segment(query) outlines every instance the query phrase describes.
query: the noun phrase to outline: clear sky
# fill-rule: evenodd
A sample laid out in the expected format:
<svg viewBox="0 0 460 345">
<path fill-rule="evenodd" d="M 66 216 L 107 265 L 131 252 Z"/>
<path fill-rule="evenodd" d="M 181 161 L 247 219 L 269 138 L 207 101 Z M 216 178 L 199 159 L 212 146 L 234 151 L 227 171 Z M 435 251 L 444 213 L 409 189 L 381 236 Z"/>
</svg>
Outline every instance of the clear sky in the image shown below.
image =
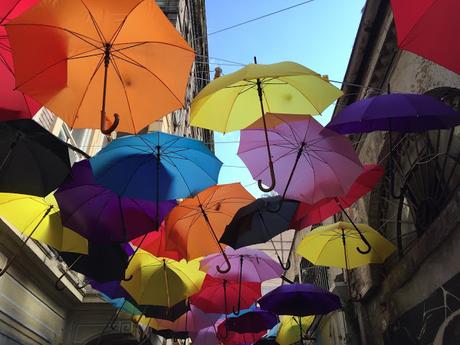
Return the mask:
<svg viewBox="0 0 460 345">
<path fill-rule="evenodd" d="M 213 72 L 217 62 L 225 74 L 231 73 L 242 66 L 230 65 L 212 58 L 226 59 L 244 64 L 251 63 L 256 55 L 259 63 L 273 63 L 283 61 L 292 61 L 302 64 L 319 73 L 328 75 L 331 80 L 343 80 L 360 19 L 365 0 L 315 0 L 309 3 L 230 30 L 208 36 L 210 61 L 210 67 Z M 208 34 L 233 25 L 303 2 L 302 0 L 206 0 Z M 224 136 L 215 132 L 216 155 L 224 162 L 219 179 L 219 183 L 241 182 L 255 197 L 260 195 L 258 188 L 243 163 L 237 156 L 239 132 L 228 133 Z M 321 116 L 316 116 L 321 123 L 326 124 L 331 114 L 332 106 Z"/>
</svg>

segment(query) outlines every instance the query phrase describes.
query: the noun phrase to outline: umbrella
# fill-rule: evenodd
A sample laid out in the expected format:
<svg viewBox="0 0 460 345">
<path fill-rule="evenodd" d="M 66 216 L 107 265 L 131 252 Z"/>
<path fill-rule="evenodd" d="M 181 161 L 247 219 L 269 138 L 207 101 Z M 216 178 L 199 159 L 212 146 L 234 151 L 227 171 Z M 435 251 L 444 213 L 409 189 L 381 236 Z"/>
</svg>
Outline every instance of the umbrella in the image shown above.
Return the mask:
<svg viewBox="0 0 460 345">
<path fill-rule="evenodd" d="M 255 60 L 255 64 L 250 64 L 231 74 L 217 78 L 209 84 L 197 95 L 192 103 L 191 112 L 191 124 L 225 133 L 247 127 L 256 120 L 262 117 L 265 133 L 267 128 L 265 116 L 265 109 L 272 112 L 299 114 L 319 114 L 335 100 L 342 95 L 341 91 L 327 81 L 327 77 L 323 77 L 315 72 L 303 66 L 293 62 L 284 62 L 266 65 L 257 65 Z M 264 188 L 259 180 L 259 188 L 263 191 L 268 192 L 272 190 L 276 184 L 271 155 L 269 138 L 265 135 L 265 141 L 272 181 L 269 188 Z"/>
<path fill-rule="evenodd" d="M 44 197 L 57 188 L 63 181 L 70 170 L 70 162 L 68 148 L 64 142 L 46 130 L 33 120 L 22 119 L 12 121 L 0 122 L 0 137 L 2 138 L 0 146 L 0 191 L 35 195 Z"/>
<path fill-rule="evenodd" d="M 402 49 L 407 50 L 422 56 L 451 70 L 459 74 L 460 72 L 460 63 L 458 59 L 460 55 L 460 49 L 457 44 L 460 27 L 456 14 L 460 11 L 460 4 L 455 0 L 391 0 L 392 7 L 397 36 L 398 46 Z"/>
<path fill-rule="evenodd" d="M 231 268 L 231 264 L 219 242 L 219 239 L 224 231 L 225 227 L 231 220 L 238 209 L 250 203 L 254 198 L 238 183 L 213 186 L 199 193 L 194 198 L 189 198 L 184 200 L 170 212 L 166 218 L 165 227 L 167 243 L 167 247 L 174 243 L 174 246 L 184 258 L 191 259 L 217 252 L 220 250 L 227 264 L 225 269 L 217 268 L 222 273 L 228 272 Z"/>
<path fill-rule="evenodd" d="M 312 325 L 314 320 L 314 316 L 301 317 L 289 316 L 281 316 L 280 326 L 278 332 L 276 336 L 276 342 L 280 345 L 290 345 L 298 342 L 304 340 L 304 334 L 299 332 L 299 324 L 301 330 L 303 329 L 307 331 Z"/>
<path fill-rule="evenodd" d="M 93 171 L 97 182 L 111 189 L 120 195 L 129 197 L 156 201 L 169 200 L 186 197 L 197 193 L 206 188 L 216 184 L 219 172 L 222 164 L 202 141 L 159 132 L 153 132 L 144 135 L 128 136 L 114 140 L 90 160 Z"/>
<path fill-rule="evenodd" d="M 176 204 L 176 201 L 160 201 L 157 206 L 155 202 L 122 197 L 111 190 L 96 183 L 88 160 L 83 160 L 73 165 L 71 172 L 67 178 L 54 194 L 60 207 L 63 224 L 76 231 L 90 240 L 101 242 L 125 242 L 152 231 L 155 227 Z"/>
<path fill-rule="evenodd" d="M 379 182 L 384 173 L 384 169 L 380 165 L 366 164 L 363 171 L 354 182 L 346 195 L 338 196 L 334 198 L 325 198 L 314 204 L 300 203 L 291 221 L 291 226 L 297 229 L 302 229 L 311 225 L 320 223 L 324 220 L 341 211 L 355 203 L 359 199 L 373 189 L 375 185 Z"/>
<path fill-rule="evenodd" d="M 19 249 L 23 248 L 30 238 L 32 238 L 47 244 L 58 250 L 80 253 L 87 253 L 88 247 L 88 242 L 83 237 L 67 228 L 62 226 L 59 210 L 56 200 L 51 195 L 46 198 L 28 195 L 8 193 L 0 193 L 0 214 L 3 219 L 28 237 L 22 243 Z M 0 272 L 0 276 L 4 274 L 11 265 L 19 252 L 11 257 Z"/>
<path fill-rule="evenodd" d="M 126 274 L 134 276 L 128 281 L 122 281 L 121 285 L 133 298 L 140 305 L 153 305 L 164 306 L 169 308 L 200 290 L 205 274 L 199 270 L 196 264 L 183 261 L 178 262 L 167 258 L 157 258 L 146 252 L 140 250 L 130 262 Z"/>
<path fill-rule="evenodd" d="M 196 333 L 191 333 L 191 337 L 192 341 L 193 344 L 206 345 L 221 345 L 221 343 L 217 337 L 217 332 L 216 327 L 217 326 L 213 325 L 203 329 Z"/>
<path fill-rule="evenodd" d="M 43 1 L 6 25 L 11 45 L 15 65 L 16 83 L 18 89 L 31 96 L 59 116 L 72 128 L 100 128 L 106 135 L 116 128 L 122 132 L 136 133 L 167 113 L 182 107 L 191 65 L 195 55 L 193 51 L 172 25 L 155 2 L 147 0 L 128 0 L 115 3 L 109 0 L 86 2 L 69 0 Z M 106 122 L 112 123 L 106 117 L 106 112 L 117 114 L 110 128 L 106 129 Z M 100 120 L 95 115 L 100 109 L 101 115 Z M 29 56 L 34 56 L 33 62 Z"/>
<path fill-rule="evenodd" d="M 270 121 L 283 121 L 277 126 L 267 130 L 272 149 L 275 173 L 278 177 L 278 182 L 275 189 L 283 197 L 309 203 L 314 203 L 326 197 L 333 197 L 345 194 L 363 169 L 358 157 L 351 143 L 347 138 L 323 127 L 312 117 L 299 118 L 298 116 L 289 115 L 270 114 L 266 116 Z M 250 171 L 254 179 L 260 178 L 266 182 L 269 178 L 269 168 L 261 157 L 264 150 L 264 140 L 265 133 L 259 121 L 242 131 L 238 154 Z"/>
<path fill-rule="evenodd" d="M 228 331 L 240 333 L 256 333 L 264 331 L 264 333 L 269 329 L 275 326 L 279 321 L 277 316 L 272 313 L 259 308 L 249 308 L 251 309 L 244 310 L 238 315 L 231 315 L 223 322 L 218 326 L 218 332 L 222 333 L 226 331 L 222 328 L 226 328 Z"/>
<path fill-rule="evenodd" d="M 32 99 L 21 92 L 15 89 L 15 81 L 13 69 L 13 61 L 9 42 L 4 24 L 16 17 L 39 1 L 37 0 L 5 0 L 0 3 L 0 121 L 4 121 L 13 120 L 21 118 L 32 118 L 36 112 L 40 109 L 40 105 Z"/>
<path fill-rule="evenodd" d="M 291 220 L 300 202 L 292 200 L 285 200 L 280 204 L 281 196 L 275 196 L 273 197 L 266 197 L 257 199 L 247 206 L 240 208 L 226 228 L 224 233 L 220 239 L 220 242 L 228 245 L 234 248 L 240 248 L 251 245 L 270 241 L 281 265 L 283 263 L 274 244 L 272 238 L 289 229 Z M 285 270 L 289 269 L 289 260 L 287 266 L 282 265 Z"/>
<path fill-rule="evenodd" d="M 273 327 L 266 335 L 257 341 L 254 345 L 281 345 L 276 341 L 276 337 L 278 333 L 281 324 L 279 323 Z"/>
<path fill-rule="evenodd" d="M 178 261 L 184 258 L 177 250 L 169 249 L 166 248 L 166 243 L 165 222 L 163 221 L 160 226 L 158 230 L 148 233 L 143 242 L 143 236 L 137 238 L 132 240 L 131 244 L 136 247 L 139 247 L 157 257 L 164 257 L 172 259 Z"/>
<path fill-rule="evenodd" d="M 261 308 L 279 315 L 305 316 L 316 315 L 324 315 L 330 312 L 342 308 L 339 297 L 331 293 L 312 284 L 288 284 L 286 285 L 281 285 L 260 298 L 258 302 Z"/>
<path fill-rule="evenodd" d="M 259 340 L 262 336 L 266 334 L 266 330 L 258 332 L 252 332 L 240 333 L 226 330 L 226 328 L 219 325 L 217 329 L 217 338 L 221 341 L 223 345 L 249 345 L 254 343 Z"/>
<path fill-rule="evenodd" d="M 207 274 L 217 278 L 225 279 L 239 282 L 240 286 L 238 301 L 240 301 L 241 291 L 241 284 L 243 281 L 248 282 L 261 282 L 272 279 L 279 278 L 284 272 L 280 264 L 275 261 L 263 252 L 255 249 L 245 248 L 241 248 L 237 250 L 230 248 L 226 248 L 225 252 L 231 264 L 232 269 L 226 273 L 221 273 L 216 269 L 224 264 L 224 260 L 220 254 L 213 254 L 208 256 L 201 260 L 200 269 L 204 270 Z M 233 314 L 239 314 L 240 308 L 239 304 L 237 310 L 233 309 Z"/>
</svg>

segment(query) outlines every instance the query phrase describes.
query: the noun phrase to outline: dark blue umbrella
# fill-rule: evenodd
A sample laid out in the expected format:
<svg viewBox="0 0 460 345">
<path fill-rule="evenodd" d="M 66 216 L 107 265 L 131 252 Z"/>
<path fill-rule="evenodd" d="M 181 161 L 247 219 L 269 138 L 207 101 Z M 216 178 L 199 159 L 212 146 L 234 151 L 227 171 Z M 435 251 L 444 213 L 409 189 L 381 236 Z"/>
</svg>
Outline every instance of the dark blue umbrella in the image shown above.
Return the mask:
<svg viewBox="0 0 460 345">
<path fill-rule="evenodd" d="M 226 327 L 228 331 L 233 331 L 239 333 L 256 333 L 261 331 L 270 329 L 276 325 L 279 321 L 278 316 L 268 311 L 258 308 L 250 308 L 242 311 L 237 315 L 233 314 L 229 315 L 227 319 L 223 323 L 218 326 L 221 327 Z"/>
<path fill-rule="evenodd" d="M 196 140 L 159 132 L 153 132 L 148 134 L 123 137 L 112 142 L 95 156 L 90 161 L 97 182 L 111 189 L 120 195 L 134 198 L 157 201 L 174 199 L 187 197 L 195 194 L 217 183 L 218 175 L 222 164 L 203 142 Z"/>
<path fill-rule="evenodd" d="M 316 286 L 312 284 L 289 284 L 282 285 L 263 296 L 258 301 L 259 305 L 265 310 L 269 311 L 278 315 L 306 316 L 313 315 L 324 315 L 330 312 L 341 308 L 341 303 L 338 296 Z"/>
</svg>

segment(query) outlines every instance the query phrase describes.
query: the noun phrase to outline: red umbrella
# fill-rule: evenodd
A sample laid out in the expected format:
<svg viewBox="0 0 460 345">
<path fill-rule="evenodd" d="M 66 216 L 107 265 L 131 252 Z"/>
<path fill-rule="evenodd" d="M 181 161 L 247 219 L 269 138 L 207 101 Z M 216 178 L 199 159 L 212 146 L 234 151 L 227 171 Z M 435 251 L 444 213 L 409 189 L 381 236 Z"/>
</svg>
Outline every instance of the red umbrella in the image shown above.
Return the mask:
<svg viewBox="0 0 460 345">
<path fill-rule="evenodd" d="M 219 324 L 217 328 L 217 338 L 225 345 L 246 345 L 253 344 L 259 340 L 263 336 L 267 333 L 266 329 L 257 333 L 240 333 L 232 331 L 228 331 L 225 326 L 225 321 Z"/>
<path fill-rule="evenodd" d="M 359 199 L 373 189 L 375 185 L 379 182 L 384 173 L 384 170 L 380 165 L 369 164 L 364 166 L 364 170 L 355 181 L 346 195 L 335 198 L 325 198 L 314 204 L 302 203 L 299 206 L 291 222 L 291 226 L 297 229 L 301 229 L 311 225 L 319 223 L 337 213 L 342 211 L 342 207 L 345 208 L 349 207 Z"/>
<path fill-rule="evenodd" d="M 163 221 L 159 227 L 158 231 L 153 231 L 147 234 L 144 240 L 144 235 L 137 238 L 131 241 L 131 244 L 144 250 L 149 252 L 155 256 L 160 257 L 164 257 L 179 261 L 184 258 L 177 250 L 166 248 L 165 227 L 165 222 Z"/>
<path fill-rule="evenodd" d="M 38 2 L 38 0 L 2 0 L 0 3 L 0 121 L 12 120 L 22 118 L 32 118 L 35 113 L 42 107 L 35 101 L 29 97 L 25 96 L 22 92 L 15 90 L 15 81 L 13 69 L 13 62 L 10 45 L 4 25 L 6 23 L 17 16 Z"/>
<path fill-rule="evenodd" d="M 240 286 L 238 281 L 228 281 L 223 279 L 215 278 L 207 275 L 199 292 L 189 298 L 190 303 L 196 306 L 206 313 L 215 313 L 226 314 L 237 308 L 238 304 Z M 261 295 L 261 283 L 257 282 L 241 282 L 241 296 L 240 305 L 243 310 L 251 306 Z"/>
<path fill-rule="evenodd" d="M 402 49 L 410 51 L 445 67 L 457 73 L 460 73 L 460 46 L 458 43 L 458 34 L 460 31 L 460 22 L 458 19 L 458 13 L 460 13 L 460 1 L 456 0 L 391 0 L 392 9 L 397 33 L 398 46 Z"/>
</svg>

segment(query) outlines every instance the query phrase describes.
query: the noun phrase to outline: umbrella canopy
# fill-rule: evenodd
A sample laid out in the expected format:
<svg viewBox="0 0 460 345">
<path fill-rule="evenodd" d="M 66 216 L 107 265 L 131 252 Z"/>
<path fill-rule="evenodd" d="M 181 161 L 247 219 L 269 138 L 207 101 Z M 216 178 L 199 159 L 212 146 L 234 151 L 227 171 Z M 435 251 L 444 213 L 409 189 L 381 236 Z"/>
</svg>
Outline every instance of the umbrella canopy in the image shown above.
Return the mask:
<svg viewBox="0 0 460 345">
<path fill-rule="evenodd" d="M 100 128 L 108 134 L 118 123 L 116 119 L 110 129 L 106 131 L 106 112 L 120 114 L 118 129 L 123 132 L 136 133 L 167 113 L 182 107 L 190 70 L 195 54 L 154 1 L 127 0 L 115 3 L 110 0 L 84 2 L 69 0 L 59 0 L 53 1 L 41 0 L 38 5 L 8 23 L 7 28 L 15 64 L 16 84 L 18 89 L 31 96 L 58 115 L 72 128 Z M 102 117 L 94 116 L 100 112 Z M 29 56 L 34 56 L 33 62 Z"/>
<path fill-rule="evenodd" d="M 371 263 L 383 263 L 387 257 L 397 250 L 395 246 L 367 224 L 355 224 L 358 229 L 366 238 L 370 242 L 371 250 L 365 254 L 356 251 L 355 249 L 361 245 L 362 240 L 360 235 L 353 224 L 345 222 L 339 222 L 337 223 L 318 227 L 306 235 L 296 249 L 297 253 L 316 265 L 337 267 L 350 269 Z"/>
<path fill-rule="evenodd" d="M 190 303 L 196 306 L 205 312 L 210 313 L 228 314 L 233 309 L 237 308 L 239 297 L 239 292 L 240 284 L 235 281 L 229 281 L 212 277 L 207 275 L 199 292 L 190 297 Z M 254 282 L 243 282 L 241 285 L 241 295 L 240 304 L 242 309 L 249 308 L 261 295 L 261 284 Z"/>
<path fill-rule="evenodd" d="M 237 210 L 253 201 L 254 197 L 250 194 L 238 183 L 219 185 L 213 186 L 199 193 L 194 197 L 183 200 L 180 204 L 171 211 L 166 218 L 165 227 L 167 243 L 168 248 L 173 242 L 175 247 L 184 258 L 191 259 L 222 251 L 218 240 L 222 235 L 227 224 L 231 221 Z"/>
<path fill-rule="evenodd" d="M 227 328 L 228 331 L 240 333 L 255 333 L 264 331 L 264 333 L 269 329 L 275 326 L 279 321 L 277 316 L 272 313 L 259 308 L 249 308 L 251 309 L 244 310 L 238 315 L 230 315 L 226 320 L 219 324 L 218 329 L 219 333 L 226 331 L 221 328 Z"/>
<path fill-rule="evenodd" d="M 166 258 L 157 258 L 144 251 L 140 250 L 130 261 L 127 271 L 127 276 L 133 275 L 132 279 L 126 281 L 122 281 L 121 285 L 134 299 L 140 305 L 154 305 L 170 307 L 181 301 L 200 290 L 205 274 L 198 270 L 198 266 L 194 263 L 190 264 L 184 261 L 179 262 Z"/>
<path fill-rule="evenodd" d="M 271 112 L 276 112 L 298 114 L 319 114 L 335 100 L 342 95 L 341 91 L 329 83 L 327 79 L 315 72 L 299 64 L 292 62 L 281 62 L 273 64 L 250 64 L 235 72 L 215 79 L 204 88 L 193 100 L 191 110 L 191 124 L 197 126 L 223 132 L 239 130 L 248 126 L 263 115 L 259 102 L 259 83 L 262 94 L 263 108 Z"/>
<path fill-rule="evenodd" d="M 170 307 L 157 305 L 150 305 L 142 304 L 138 305 L 138 306 L 145 316 L 157 319 L 158 321 L 161 320 L 175 321 L 176 320 L 190 310 L 190 305 L 189 307 L 188 303 L 185 299 L 178 302 Z M 136 302 L 133 299 L 132 302 Z"/>
<path fill-rule="evenodd" d="M 220 327 L 220 324 L 217 330 L 217 336 L 223 345 L 249 345 L 254 343 L 260 339 L 267 332 L 265 330 L 258 332 L 254 332 L 240 333 L 226 330 L 225 327 Z"/>
<path fill-rule="evenodd" d="M 115 298 L 113 299 L 106 295 L 102 293 L 100 295 L 103 300 L 109 303 L 116 308 L 120 310 L 129 314 L 136 315 L 142 315 L 142 313 L 137 307 L 137 306 L 131 303 L 127 300 L 124 298 Z"/>
<path fill-rule="evenodd" d="M 119 243 L 98 243 L 89 241 L 88 246 L 88 255 L 73 253 L 60 252 L 61 258 L 66 262 L 70 269 L 83 274 L 99 282 L 108 282 L 116 280 L 120 280 L 124 278 L 125 271 L 128 265 L 128 256 L 122 247 Z"/>
<path fill-rule="evenodd" d="M 186 197 L 197 193 L 206 188 L 216 184 L 219 172 L 222 164 L 202 141 L 159 132 L 153 132 L 144 135 L 128 136 L 114 140 L 90 160 L 94 174 L 98 183 L 111 189 L 120 195 L 129 197 L 155 201 L 164 200 L 169 200 Z"/>
<path fill-rule="evenodd" d="M 354 182 L 349 190 L 345 195 L 334 198 L 325 198 L 314 204 L 300 203 L 291 221 L 291 226 L 297 229 L 302 229 L 311 225 L 320 223 L 324 220 L 339 212 L 344 208 L 350 207 L 354 203 L 363 196 L 372 190 L 384 174 L 384 169 L 380 165 L 366 164 L 363 171 Z"/>
<path fill-rule="evenodd" d="M 220 242 L 228 245 L 234 248 L 240 248 L 259 243 L 264 243 L 283 232 L 289 229 L 291 220 L 297 209 L 299 202 L 292 200 L 284 200 L 278 210 L 281 199 L 280 195 L 272 197 L 259 198 L 247 206 L 240 208 L 226 228 L 224 233 L 220 239 Z"/>
<path fill-rule="evenodd" d="M 37 0 L 5 0 L 0 3 L 0 121 L 4 121 L 13 120 L 21 118 L 32 118 L 41 106 L 35 101 L 21 92 L 15 89 L 15 81 L 13 69 L 14 68 L 10 45 L 4 24 L 16 17 L 39 1 Z"/>
<path fill-rule="evenodd" d="M 282 285 L 271 291 L 259 299 L 258 302 L 261 308 L 272 312 L 278 315 L 306 316 L 315 315 L 323 315 L 335 310 L 340 309 L 341 305 L 339 297 L 325 290 L 310 284 L 289 284 Z"/>
<path fill-rule="evenodd" d="M 397 36 L 398 46 L 402 49 L 407 50 L 422 56 L 455 72 L 460 74 L 460 63 L 458 59 L 460 55 L 460 49 L 457 44 L 458 38 L 457 34 L 460 30 L 460 25 L 455 15 L 460 9 L 460 4 L 455 0 L 391 0 Z"/>
<path fill-rule="evenodd" d="M 70 162 L 68 148 L 64 142 L 46 130 L 33 120 L 22 119 L 12 121 L 0 122 L 0 136 L 2 140 L 0 147 L 0 191 L 35 195 L 44 197 L 57 188 L 64 180 L 70 170 Z"/>
<path fill-rule="evenodd" d="M 98 290 L 102 294 L 112 299 L 117 299 L 124 298 L 129 299 L 130 297 L 128 293 L 120 286 L 121 281 L 117 280 L 116 281 L 100 282 L 90 278 L 88 278 L 87 281 L 93 289 Z"/>
<path fill-rule="evenodd" d="M 185 258 L 175 249 L 166 249 L 166 243 L 165 222 L 163 221 L 160 226 L 158 230 L 148 233 L 144 240 L 142 236 L 130 241 L 133 246 L 139 247 L 157 257 L 164 257 L 172 259 L 178 261 Z"/>
<path fill-rule="evenodd" d="M 314 203 L 326 197 L 333 197 L 345 194 L 362 171 L 362 166 L 352 145 L 347 138 L 323 127 L 312 117 L 301 118 L 291 115 L 269 114 L 266 118 L 273 118 L 283 123 L 267 130 L 272 152 L 275 173 L 277 182 L 275 188 L 277 192 L 287 198 L 309 203 Z M 238 154 L 250 171 L 254 179 L 261 179 L 267 186 L 270 182 L 270 171 L 268 163 L 262 158 L 265 150 L 265 134 L 258 120 L 248 128 L 241 131 L 241 136 Z"/>
<path fill-rule="evenodd" d="M 80 235 L 62 225 L 59 209 L 56 201 L 52 195 L 45 198 L 30 195 L 7 193 L 0 193 L 0 214 L 3 219 L 25 235 L 39 241 L 47 244 L 60 251 L 64 251 L 84 254 L 88 252 L 88 241 Z"/>
<path fill-rule="evenodd" d="M 232 268 L 229 272 L 221 273 L 215 268 L 224 265 L 224 260 L 220 254 L 211 254 L 200 261 L 200 269 L 204 271 L 209 275 L 217 278 L 235 281 L 241 279 L 241 281 L 256 282 L 261 282 L 280 277 L 284 272 L 280 264 L 273 260 L 265 253 L 259 250 L 248 248 L 241 248 L 237 250 L 227 247 L 225 252 L 231 263 Z"/>
<path fill-rule="evenodd" d="M 333 117 L 327 127 L 341 134 L 360 133 L 365 133 L 379 130 L 382 131 L 393 131 L 406 133 L 419 132 L 435 129 L 444 129 L 453 127 L 460 124 L 460 113 L 455 111 L 443 103 L 428 95 L 408 94 L 403 94 L 394 93 L 367 98 L 354 103 L 344 108 L 343 110 Z"/>
<path fill-rule="evenodd" d="M 67 226 L 89 239 L 100 242 L 125 242 L 156 229 L 156 225 L 160 223 L 167 213 L 176 205 L 176 201 L 161 201 L 157 206 L 155 202 L 150 201 L 121 197 L 111 190 L 96 183 L 88 160 L 83 160 L 74 164 L 68 177 L 55 193 L 61 212 L 63 224 Z"/>
<path fill-rule="evenodd" d="M 280 326 L 276 338 L 276 342 L 280 345 L 290 345 L 298 342 L 302 340 L 304 336 L 304 332 L 311 326 L 314 320 L 314 316 L 301 317 L 291 316 L 281 316 Z M 302 338 L 301 335 L 301 329 L 302 331 Z"/>
<path fill-rule="evenodd" d="M 221 343 L 217 337 L 217 332 L 216 327 L 217 326 L 213 325 L 203 329 L 196 333 L 191 333 L 191 337 L 192 341 L 193 344 L 206 345 L 221 345 Z"/>
</svg>

